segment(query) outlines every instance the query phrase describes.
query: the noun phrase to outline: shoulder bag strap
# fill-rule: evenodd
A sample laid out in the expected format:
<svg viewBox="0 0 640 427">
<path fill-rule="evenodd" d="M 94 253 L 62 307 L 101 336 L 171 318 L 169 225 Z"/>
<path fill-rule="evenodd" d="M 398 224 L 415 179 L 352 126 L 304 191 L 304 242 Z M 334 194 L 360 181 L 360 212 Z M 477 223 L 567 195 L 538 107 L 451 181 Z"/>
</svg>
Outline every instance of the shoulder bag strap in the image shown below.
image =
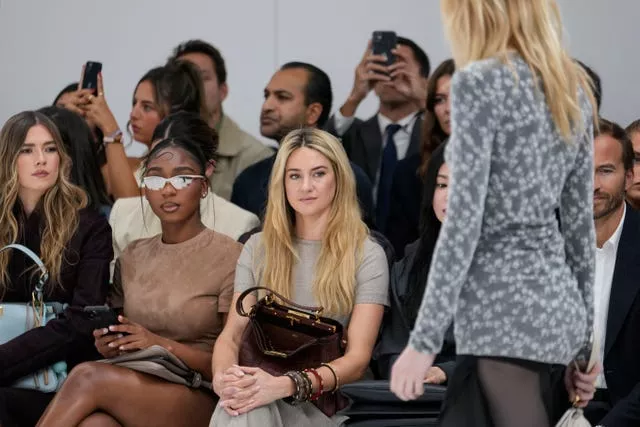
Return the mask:
<svg viewBox="0 0 640 427">
<path fill-rule="evenodd" d="M 37 265 L 41 272 L 40 277 L 36 285 L 35 290 L 35 295 L 38 301 L 41 302 L 43 301 L 43 292 L 45 284 L 48 280 L 49 276 L 48 272 L 44 264 L 40 258 L 33 251 L 26 247 L 22 245 L 18 244 L 10 244 L 0 249 L 0 253 L 5 251 L 9 249 L 14 249 L 18 250 L 22 252 L 26 255 L 33 260 L 33 262 Z"/>
</svg>

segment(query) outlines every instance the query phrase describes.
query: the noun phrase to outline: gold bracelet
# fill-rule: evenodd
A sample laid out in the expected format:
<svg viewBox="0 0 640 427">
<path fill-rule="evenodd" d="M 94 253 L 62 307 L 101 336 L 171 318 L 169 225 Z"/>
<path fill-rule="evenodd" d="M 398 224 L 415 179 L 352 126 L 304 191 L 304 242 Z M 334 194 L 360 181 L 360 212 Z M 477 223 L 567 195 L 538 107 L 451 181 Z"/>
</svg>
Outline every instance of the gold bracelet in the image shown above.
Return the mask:
<svg viewBox="0 0 640 427">
<path fill-rule="evenodd" d="M 329 392 L 333 393 L 339 389 L 339 378 L 336 372 L 336 371 L 330 364 L 326 363 L 322 363 L 321 366 L 328 368 L 331 372 L 334 378 L 335 382 L 334 388 Z"/>
</svg>

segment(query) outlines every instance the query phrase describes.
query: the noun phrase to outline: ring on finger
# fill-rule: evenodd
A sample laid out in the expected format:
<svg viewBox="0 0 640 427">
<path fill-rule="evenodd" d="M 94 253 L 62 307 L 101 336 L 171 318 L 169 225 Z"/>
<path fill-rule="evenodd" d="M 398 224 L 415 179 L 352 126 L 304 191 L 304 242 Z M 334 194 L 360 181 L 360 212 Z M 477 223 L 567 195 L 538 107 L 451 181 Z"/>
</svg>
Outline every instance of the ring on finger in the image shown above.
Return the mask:
<svg viewBox="0 0 640 427">
<path fill-rule="evenodd" d="M 98 97 L 103 97 L 104 95 L 104 93 L 102 92 L 98 92 Z"/>
</svg>

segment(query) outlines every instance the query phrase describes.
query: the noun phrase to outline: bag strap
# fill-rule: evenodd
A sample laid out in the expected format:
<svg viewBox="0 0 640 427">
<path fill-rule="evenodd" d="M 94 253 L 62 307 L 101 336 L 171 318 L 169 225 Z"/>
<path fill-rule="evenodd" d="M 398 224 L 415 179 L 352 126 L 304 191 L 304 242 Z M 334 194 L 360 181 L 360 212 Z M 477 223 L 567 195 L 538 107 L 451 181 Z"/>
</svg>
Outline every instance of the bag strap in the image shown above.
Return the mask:
<svg viewBox="0 0 640 427">
<path fill-rule="evenodd" d="M 257 287 L 252 287 L 248 289 L 241 293 L 237 300 L 236 305 L 236 310 L 238 314 L 244 317 L 249 317 L 249 314 L 244 311 L 243 304 L 243 300 L 251 293 L 259 290 L 263 290 L 268 292 L 267 297 L 274 295 L 286 304 L 294 308 L 311 312 L 319 316 L 322 311 L 324 310 L 323 307 L 319 307 L 305 306 L 297 304 L 284 297 L 278 293 L 266 287 L 259 286 Z"/>
<path fill-rule="evenodd" d="M 33 251 L 26 247 L 22 245 L 18 244 L 10 244 L 0 249 L 0 253 L 5 251 L 9 249 L 16 249 L 22 252 L 30 258 L 37 265 L 41 272 L 41 274 L 37 284 L 35 288 L 35 295 L 38 301 L 42 303 L 42 299 L 44 287 L 49 278 L 48 272 L 44 264 L 40 258 Z"/>
</svg>

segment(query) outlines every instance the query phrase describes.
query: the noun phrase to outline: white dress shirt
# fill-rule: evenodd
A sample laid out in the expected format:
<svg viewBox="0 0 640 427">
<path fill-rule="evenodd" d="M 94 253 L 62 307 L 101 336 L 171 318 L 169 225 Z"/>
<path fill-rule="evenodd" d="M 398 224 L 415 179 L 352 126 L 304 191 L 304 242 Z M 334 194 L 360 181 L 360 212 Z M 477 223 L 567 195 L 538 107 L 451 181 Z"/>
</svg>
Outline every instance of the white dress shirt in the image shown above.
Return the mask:
<svg viewBox="0 0 640 427">
<path fill-rule="evenodd" d="M 623 214 L 617 228 L 610 238 L 603 244 L 602 248 L 596 248 L 595 288 L 594 291 L 594 307 L 595 311 L 594 322 L 594 332 L 600 335 L 600 361 L 604 362 L 604 357 L 607 323 L 609 306 L 612 283 L 620 238 L 626 214 L 626 204 L 623 202 Z M 604 372 L 597 377 L 596 388 L 607 388 Z"/>
</svg>

